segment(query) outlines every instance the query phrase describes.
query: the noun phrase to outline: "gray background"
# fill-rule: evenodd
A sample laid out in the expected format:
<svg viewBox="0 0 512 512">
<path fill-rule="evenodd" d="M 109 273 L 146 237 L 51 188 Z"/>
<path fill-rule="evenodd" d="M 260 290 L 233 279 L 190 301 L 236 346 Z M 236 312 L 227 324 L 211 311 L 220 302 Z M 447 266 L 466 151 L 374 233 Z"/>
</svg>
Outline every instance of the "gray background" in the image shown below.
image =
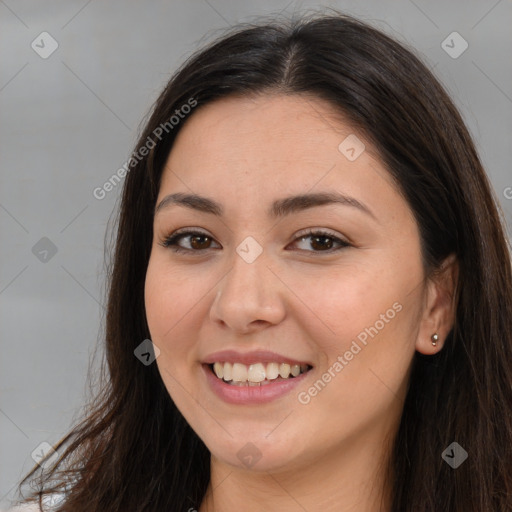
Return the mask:
<svg viewBox="0 0 512 512">
<path fill-rule="evenodd" d="M 121 190 L 119 185 L 102 200 L 94 199 L 93 188 L 100 187 L 124 164 L 136 140 L 140 124 L 170 75 L 189 54 L 239 21 L 255 21 L 259 15 L 317 10 L 321 6 L 331 6 L 362 18 L 416 48 L 452 94 L 470 129 L 504 211 L 509 231 L 512 224 L 512 149 L 512 65 L 511 2 L 507 0 L 473 1 L 380 0 L 323 2 L 207 0 L 123 2 L 119 0 L 35 1 L 0 0 L 0 144 L 1 166 L 0 199 L 0 315 L 1 356 L 0 363 L 0 508 L 7 508 L 17 482 L 34 464 L 31 454 L 41 442 L 55 443 L 66 433 L 85 398 L 87 365 L 101 332 L 103 310 L 105 230 Z M 454 59 L 440 45 L 455 30 L 468 42 L 469 49 Z M 42 46 L 40 33 L 48 31 L 60 46 L 45 60 L 31 47 L 32 40 Z M 47 241 L 38 242 L 46 236 L 58 250 L 53 256 Z M 460 40 L 449 44 L 460 50 Z"/>
</svg>

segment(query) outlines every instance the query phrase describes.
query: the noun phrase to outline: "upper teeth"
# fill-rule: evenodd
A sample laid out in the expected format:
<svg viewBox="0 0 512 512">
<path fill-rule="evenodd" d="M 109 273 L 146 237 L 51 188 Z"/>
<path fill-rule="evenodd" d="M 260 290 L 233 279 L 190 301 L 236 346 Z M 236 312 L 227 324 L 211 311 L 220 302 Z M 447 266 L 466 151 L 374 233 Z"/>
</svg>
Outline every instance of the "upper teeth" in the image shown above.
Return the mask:
<svg viewBox="0 0 512 512">
<path fill-rule="evenodd" d="M 308 370 L 308 365 L 292 365 L 285 363 L 270 362 L 266 364 L 258 363 L 247 365 L 241 363 L 215 362 L 213 366 L 214 371 L 217 377 L 226 381 L 249 382 L 258 383 L 267 380 L 273 380 L 279 377 L 284 378 L 289 378 L 290 374 L 294 377 Z"/>
</svg>

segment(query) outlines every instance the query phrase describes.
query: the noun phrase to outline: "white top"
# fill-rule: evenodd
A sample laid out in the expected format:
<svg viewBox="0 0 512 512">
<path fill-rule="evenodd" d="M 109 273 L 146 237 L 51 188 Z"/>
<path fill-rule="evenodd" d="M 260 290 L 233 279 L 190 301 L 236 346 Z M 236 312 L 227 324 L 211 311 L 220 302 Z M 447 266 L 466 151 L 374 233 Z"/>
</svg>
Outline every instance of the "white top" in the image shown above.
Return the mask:
<svg viewBox="0 0 512 512">
<path fill-rule="evenodd" d="M 9 509 L 5 512 L 41 512 L 41 508 L 40 510 L 38 503 L 33 503 L 31 504 L 23 504 Z M 49 509 L 45 508 L 45 511 L 51 510 L 55 510 L 53 509 Z"/>
<path fill-rule="evenodd" d="M 40 507 L 36 504 L 23 504 L 7 510 L 6 512 L 40 512 Z"/>
<path fill-rule="evenodd" d="M 38 503 L 32 503 L 28 504 L 24 503 L 14 507 L 7 510 L 6 512 L 41 512 Z M 52 507 L 59 504 L 64 499 L 65 495 L 64 493 L 58 493 L 51 495 L 47 495 L 42 498 L 43 504 L 47 507 Z"/>
</svg>

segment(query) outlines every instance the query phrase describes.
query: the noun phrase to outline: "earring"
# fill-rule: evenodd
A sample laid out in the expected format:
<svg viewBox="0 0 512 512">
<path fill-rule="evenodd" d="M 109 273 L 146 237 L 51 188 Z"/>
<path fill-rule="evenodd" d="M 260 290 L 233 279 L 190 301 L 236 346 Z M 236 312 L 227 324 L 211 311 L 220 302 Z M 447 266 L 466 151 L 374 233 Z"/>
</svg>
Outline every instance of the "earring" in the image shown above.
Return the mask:
<svg viewBox="0 0 512 512">
<path fill-rule="evenodd" d="M 436 346 L 438 341 L 439 337 L 437 333 L 434 333 L 431 337 L 431 341 L 433 346 Z"/>
</svg>

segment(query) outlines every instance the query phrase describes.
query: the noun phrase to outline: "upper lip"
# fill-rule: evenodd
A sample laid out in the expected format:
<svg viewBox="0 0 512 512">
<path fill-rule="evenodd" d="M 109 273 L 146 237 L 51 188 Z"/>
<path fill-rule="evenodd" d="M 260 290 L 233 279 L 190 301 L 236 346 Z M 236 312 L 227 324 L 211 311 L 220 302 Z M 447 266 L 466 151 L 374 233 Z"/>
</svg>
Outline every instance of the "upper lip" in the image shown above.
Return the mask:
<svg viewBox="0 0 512 512">
<path fill-rule="evenodd" d="M 224 350 L 208 355 L 203 362 L 205 364 L 212 364 L 216 362 L 221 362 L 240 363 L 248 365 L 258 363 L 269 363 L 273 362 L 282 363 L 287 363 L 291 365 L 306 365 L 313 366 L 309 361 L 302 361 L 283 355 L 274 352 L 258 350 L 249 352 L 239 352 L 235 350 Z"/>
</svg>

